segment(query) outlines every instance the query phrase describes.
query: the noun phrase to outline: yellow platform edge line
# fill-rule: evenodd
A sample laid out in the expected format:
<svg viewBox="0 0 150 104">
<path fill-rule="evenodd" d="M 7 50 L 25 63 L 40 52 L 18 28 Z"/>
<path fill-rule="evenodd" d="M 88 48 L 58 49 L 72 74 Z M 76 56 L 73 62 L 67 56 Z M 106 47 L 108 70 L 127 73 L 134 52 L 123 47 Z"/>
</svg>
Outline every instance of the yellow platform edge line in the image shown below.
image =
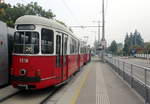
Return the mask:
<svg viewBox="0 0 150 104">
<path fill-rule="evenodd" d="M 90 69 L 87 71 L 86 71 L 85 75 L 84 75 L 82 80 L 80 81 L 79 86 L 76 90 L 74 95 L 71 100 L 69 104 L 76 104 L 79 94 L 80 96 L 81 89 L 82 89 L 85 82 L 89 74 L 90 70 Z"/>
</svg>

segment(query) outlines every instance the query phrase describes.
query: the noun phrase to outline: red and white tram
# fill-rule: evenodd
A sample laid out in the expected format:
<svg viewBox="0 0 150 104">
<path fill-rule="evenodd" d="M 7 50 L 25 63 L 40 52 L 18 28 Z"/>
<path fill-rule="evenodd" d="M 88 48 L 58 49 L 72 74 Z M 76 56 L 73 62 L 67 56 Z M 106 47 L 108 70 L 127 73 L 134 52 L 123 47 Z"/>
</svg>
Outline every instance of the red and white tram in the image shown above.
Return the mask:
<svg viewBox="0 0 150 104">
<path fill-rule="evenodd" d="M 59 84 L 65 81 L 77 71 L 78 71 L 80 67 L 88 62 L 90 58 L 89 51 L 88 47 L 83 44 L 79 39 L 75 37 L 71 31 L 66 27 L 58 23 L 54 20 L 49 19 L 37 16 L 26 15 L 21 17 L 16 20 L 15 27 L 16 31 L 14 37 L 14 43 L 13 56 L 11 72 L 11 78 L 12 84 L 15 88 L 34 89 L 40 89 Z"/>
</svg>

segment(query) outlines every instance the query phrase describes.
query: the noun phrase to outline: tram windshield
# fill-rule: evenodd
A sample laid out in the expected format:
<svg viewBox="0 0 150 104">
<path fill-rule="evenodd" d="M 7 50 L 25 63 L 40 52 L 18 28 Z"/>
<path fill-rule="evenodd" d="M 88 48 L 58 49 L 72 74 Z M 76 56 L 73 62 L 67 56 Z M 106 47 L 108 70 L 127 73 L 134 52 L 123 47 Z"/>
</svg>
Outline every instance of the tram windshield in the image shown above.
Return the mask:
<svg viewBox="0 0 150 104">
<path fill-rule="evenodd" d="M 14 38 L 14 53 L 25 54 L 38 54 L 39 52 L 39 34 L 36 32 L 16 32 Z"/>
</svg>

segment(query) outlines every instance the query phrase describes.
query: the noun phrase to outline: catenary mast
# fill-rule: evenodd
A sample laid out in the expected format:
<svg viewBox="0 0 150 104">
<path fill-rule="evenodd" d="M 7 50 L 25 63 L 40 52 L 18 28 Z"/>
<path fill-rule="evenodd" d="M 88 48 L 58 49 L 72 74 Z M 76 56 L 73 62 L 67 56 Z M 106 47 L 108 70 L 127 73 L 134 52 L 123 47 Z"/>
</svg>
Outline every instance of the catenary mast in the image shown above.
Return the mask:
<svg viewBox="0 0 150 104">
<path fill-rule="evenodd" d="M 104 0 L 102 0 L 102 36 L 101 43 L 102 49 L 105 49 L 106 47 L 106 43 L 107 45 L 105 38 L 105 5 L 104 7 L 105 3 L 104 5 Z"/>
</svg>

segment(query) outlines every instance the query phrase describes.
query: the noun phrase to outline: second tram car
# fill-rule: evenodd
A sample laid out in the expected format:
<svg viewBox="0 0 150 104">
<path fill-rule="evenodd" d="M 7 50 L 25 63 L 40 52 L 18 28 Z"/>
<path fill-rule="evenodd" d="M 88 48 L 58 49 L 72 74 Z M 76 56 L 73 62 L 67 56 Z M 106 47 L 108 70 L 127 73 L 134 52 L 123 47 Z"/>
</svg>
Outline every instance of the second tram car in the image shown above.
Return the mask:
<svg viewBox="0 0 150 104">
<path fill-rule="evenodd" d="M 40 89 L 59 84 L 65 81 L 77 71 L 78 71 L 81 66 L 89 61 L 89 58 L 87 58 L 87 54 L 89 54 L 87 49 L 84 45 L 82 41 L 75 37 L 71 31 L 66 27 L 60 24 L 53 20 L 42 17 L 36 16 L 26 15 L 21 17 L 16 20 L 15 27 L 16 31 L 14 37 L 13 62 L 12 60 L 11 76 L 12 84 L 15 88 L 32 89 Z"/>
<path fill-rule="evenodd" d="M 3 22 L 0 21 L 0 86 L 2 86 L 8 84 L 9 80 L 9 68 L 11 67 L 8 67 L 12 65 L 10 65 L 11 63 L 11 57 L 12 49 L 13 41 L 13 37 L 15 30 L 11 28 L 7 27 L 7 25 Z"/>
</svg>

